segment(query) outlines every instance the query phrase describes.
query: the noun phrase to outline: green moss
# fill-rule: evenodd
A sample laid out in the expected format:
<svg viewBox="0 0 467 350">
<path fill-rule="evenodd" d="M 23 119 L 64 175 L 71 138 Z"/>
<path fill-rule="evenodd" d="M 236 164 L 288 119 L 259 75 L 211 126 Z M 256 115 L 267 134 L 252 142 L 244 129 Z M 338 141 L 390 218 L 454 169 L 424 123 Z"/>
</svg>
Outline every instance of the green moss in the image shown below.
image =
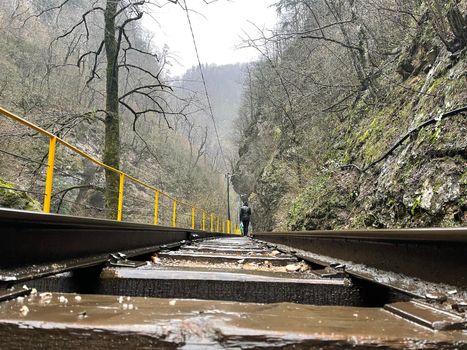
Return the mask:
<svg viewBox="0 0 467 350">
<path fill-rule="evenodd" d="M 414 91 L 420 91 L 423 87 L 425 83 L 425 79 L 424 79 L 419 76 L 417 76 L 413 78 L 409 83 Z"/>
<path fill-rule="evenodd" d="M 329 221 L 334 220 L 337 209 L 349 208 L 352 199 L 351 194 L 343 194 L 338 192 L 333 178 L 329 175 L 324 174 L 315 176 L 309 186 L 292 203 L 288 215 L 288 227 L 293 230 L 312 229 L 319 228 L 320 223 L 329 223 Z"/>
<path fill-rule="evenodd" d="M 442 88 L 443 84 L 445 84 L 446 83 L 448 78 L 446 76 L 442 76 L 439 78 L 434 80 L 430 86 L 427 92 L 431 94 L 433 94 L 435 93 Z"/>
<path fill-rule="evenodd" d="M 457 205 L 459 205 L 457 206 L 463 210 L 467 210 L 467 198 L 465 197 L 461 197 L 458 201 Z"/>
<path fill-rule="evenodd" d="M 273 137 L 276 142 L 278 142 L 281 138 L 282 134 L 282 130 L 278 127 L 275 127 L 273 131 Z"/>
<path fill-rule="evenodd" d="M 364 149 L 363 154 L 365 159 L 367 163 L 369 163 L 377 159 L 377 157 L 381 155 L 382 151 L 378 144 L 368 144 Z"/>
<path fill-rule="evenodd" d="M 459 183 L 462 185 L 467 185 L 467 171 L 465 172 L 461 175 L 461 176 L 459 180 Z"/>
<path fill-rule="evenodd" d="M 12 208 L 25 210 L 36 211 L 41 211 L 41 205 L 36 199 L 32 198 L 29 194 L 19 191 L 15 190 L 14 184 L 0 179 L 0 207 Z"/>
<path fill-rule="evenodd" d="M 347 150 L 351 150 L 349 153 L 353 155 L 352 159 L 359 159 L 361 163 L 368 164 L 380 157 L 384 152 L 401 134 L 401 130 L 406 130 L 413 119 L 414 111 L 414 102 L 399 98 L 396 104 L 391 104 L 381 107 L 376 107 L 373 113 L 368 111 L 368 115 L 361 119 L 359 123 L 360 127 L 346 135 L 347 139 Z M 400 90 L 396 89 L 397 96 L 404 96 L 407 90 Z M 418 81 L 414 79 L 414 84 Z M 368 125 L 369 119 L 371 121 Z"/>
<path fill-rule="evenodd" d="M 5 181 L 0 178 L 0 187 L 2 187 L 4 189 L 14 189 L 14 185 L 12 183 Z"/>
<path fill-rule="evenodd" d="M 441 129 L 438 125 L 432 133 L 431 132 L 430 138 L 430 142 L 432 143 L 436 142 L 439 138 L 441 134 Z"/>
<path fill-rule="evenodd" d="M 346 150 L 340 160 L 340 163 L 345 165 L 350 163 L 352 160 L 352 158 L 349 152 L 347 151 Z"/>
<path fill-rule="evenodd" d="M 370 130 L 366 130 L 362 135 L 358 137 L 358 141 L 361 143 L 365 142 L 370 136 Z"/>
<path fill-rule="evenodd" d="M 411 215 L 414 216 L 420 210 L 421 206 L 421 200 L 422 196 L 420 194 L 414 201 L 411 208 Z"/>
</svg>

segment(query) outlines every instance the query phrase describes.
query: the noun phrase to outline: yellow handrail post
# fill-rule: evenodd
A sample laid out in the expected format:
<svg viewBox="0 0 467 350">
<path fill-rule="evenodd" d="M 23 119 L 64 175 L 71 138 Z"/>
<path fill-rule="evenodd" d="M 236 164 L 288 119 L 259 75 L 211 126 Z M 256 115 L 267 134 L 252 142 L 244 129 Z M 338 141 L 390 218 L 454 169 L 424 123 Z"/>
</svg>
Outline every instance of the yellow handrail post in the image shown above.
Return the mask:
<svg viewBox="0 0 467 350">
<path fill-rule="evenodd" d="M 191 212 L 191 227 L 194 231 L 195 227 L 195 209 L 196 208 L 192 207 Z"/>
<path fill-rule="evenodd" d="M 6 110 L 0 106 L 0 116 L 4 116 L 33 130 L 49 138 L 49 145 L 43 204 L 43 211 L 49 213 L 51 209 L 51 205 L 53 186 L 54 169 L 57 144 L 60 144 L 96 165 L 107 170 L 119 175 L 118 197 L 117 208 L 117 220 L 122 222 L 123 212 L 123 207 L 124 185 L 125 181 L 130 181 L 146 188 L 154 192 L 155 196 L 154 201 L 154 225 L 158 224 L 160 200 L 161 195 L 173 201 L 173 207 L 172 226 L 177 227 L 177 200 L 168 194 L 162 191 L 158 188 L 143 181 L 114 167 L 108 165 L 77 147 L 46 130 Z M 231 232 L 230 222 L 212 213 L 210 215 L 210 229 L 213 233 L 216 226 L 217 232 L 220 232 L 220 221 L 222 221 L 222 232 Z M 183 206 L 192 207 L 192 218 L 191 225 L 194 230 L 196 226 L 195 216 L 196 206 L 179 201 Z M 207 213 L 203 209 L 202 216 L 202 230 L 206 232 L 206 219 Z M 185 213 L 181 213 L 183 218 Z M 184 223 L 184 220 L 180 220 Z M 110 204 L 115 205 L 115 203 Z"/>
<path fill-rule="evenodd" d="M 227 220 L 227 228 L 228 234 L 231 234 L 231 221 L 229 220 Z"/>
<path fill-rule="evenodd" d="M 125 175 L 122 173 L 120 173 L 119 190 L 118 195 L 118 200 L 117 219 L 118 221 L 122 221 L 123 201 L 124 183 L 125 179 Z"/>
<path fill-rule="evenodd" d="M 177 211 L 177 202 L 175 198 L 173 201 L 173 212 L 172 223 L 172 227 L 176 227 Z"/>
<path fill-rule="evenodd" d="M 155 191 L 155 195 L 154 210 L 154 225 L 156 225 L 158 224 L 158 220 L 159 202 L 159 191 Z"/>
<path fill-rule="evenodd" d="M 44 196 L 43 211 L 46 213 L 50 213 L 51 201 L 53 182 L 54 167 L 55 159 L 55 154 L 57 138 L 55 137 L 50 137 L 48 157 L 47 171 L 46 176 L 46 182 Z"/>
</svg>

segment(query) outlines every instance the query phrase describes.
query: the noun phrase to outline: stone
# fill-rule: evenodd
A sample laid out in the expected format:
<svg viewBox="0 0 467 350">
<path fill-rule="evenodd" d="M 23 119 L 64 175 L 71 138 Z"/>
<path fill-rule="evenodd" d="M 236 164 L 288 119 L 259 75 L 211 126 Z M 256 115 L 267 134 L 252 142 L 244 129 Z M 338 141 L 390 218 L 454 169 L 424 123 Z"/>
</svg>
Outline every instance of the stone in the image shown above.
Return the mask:
<svg viewBox="0 0 467 350">
<path fill-rule="evenodd" d="M 447 299 L 446 295 L 439 293 L 434 292 L 432 293 L 426 293 L 425 298 L 432 301 L 443 302 L 447 300 Z"/>
<path fill-rule="evenodd" d="M 295 272 L 299 270 L 300 270 L 301 266 L 298 264 L 290 264 L 286 266 L 286 271 L 289 272 Z"/>
</svg>

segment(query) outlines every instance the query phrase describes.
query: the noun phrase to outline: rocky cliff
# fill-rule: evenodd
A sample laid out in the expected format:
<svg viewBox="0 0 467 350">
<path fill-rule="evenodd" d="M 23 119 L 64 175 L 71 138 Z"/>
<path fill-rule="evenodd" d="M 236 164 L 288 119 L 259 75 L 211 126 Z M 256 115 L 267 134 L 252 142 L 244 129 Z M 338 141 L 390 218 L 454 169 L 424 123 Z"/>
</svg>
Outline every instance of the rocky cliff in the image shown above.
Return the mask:
<svg viewBox="0 0 467 350">
<path fill-rule="evenodd" d="M 318 229 L 465 226 L 467 222 L 467 119 L 465 110 L 450 114 L 445 113 L 467 106 L 467 61 L 465 43 L 459 38 L 456 45 L 447 45 L 437 33 L 432 14 L 425 5 L 418 8 L 420 23 L 408 32 L 393 50 L 394 55 L 379 63 L 380 72 L 372 77 L 376 92 L 366 89 L 345 107 L 345 113 L 328 114 L 325 109 L 317 110 L 310 101 L 297 100 L 309 106 L 310 116 L 295 118 L 297 129 L 294 133 L 273 115 L 286 113 L 273 107 L 265 108 L 265 102 L 257 102 L 256 115 L 245 130 L 239 149 L 240 159 L 236 165 L 234 186 L 237 191 L 248 196 L 254 213 L 253 224 L 257 230 L 314 230 Z M 456 9 L 462 12 L 465 20 L 465 2 L 458 2 Z M 336 95 L 335 102 L 346 97 L 344 93 Z M 329 81 L 320 81 L 322 85 L 333 83 Z"/>
</svg>

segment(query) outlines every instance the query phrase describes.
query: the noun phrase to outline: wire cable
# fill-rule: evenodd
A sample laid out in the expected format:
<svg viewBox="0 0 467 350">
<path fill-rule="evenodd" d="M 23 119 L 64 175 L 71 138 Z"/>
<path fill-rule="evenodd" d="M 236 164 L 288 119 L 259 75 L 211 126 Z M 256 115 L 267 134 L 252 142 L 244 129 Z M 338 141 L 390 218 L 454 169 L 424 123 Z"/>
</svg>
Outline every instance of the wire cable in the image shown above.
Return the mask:
<svg viewBox="0 0 467 350">
<path fill-rule="evenodd" d="M 200 58 L 198 48 L 196 41 L 192 24 L 189 13 L 189 10 L 185 0 L 182 0 L 185 6 L 185 10 L 190 30 L 194 47 L 195 49 L 197 59 L 201 77 L 203 82 L 204 90 L 208 105 L 216 136 L 217 140 L 223 160 L 226 172 L 228 169 L 227 162 L 224 153 L 220 140 L 218 130 L 214 116 L 212 105 L 210 99 L 208 92 L 207 86 Z"/>
<path fill-rule="evenodd" d="M 33 163 L 38 164 L 44 165 L 44 163 L 40 161 L 25 157 L 18 154 L 12 153 L 2 149 L 0 149 L 0 153 L 3 153 L 10 156 L 17 158 L 21 160 Z"/>
</svg>

